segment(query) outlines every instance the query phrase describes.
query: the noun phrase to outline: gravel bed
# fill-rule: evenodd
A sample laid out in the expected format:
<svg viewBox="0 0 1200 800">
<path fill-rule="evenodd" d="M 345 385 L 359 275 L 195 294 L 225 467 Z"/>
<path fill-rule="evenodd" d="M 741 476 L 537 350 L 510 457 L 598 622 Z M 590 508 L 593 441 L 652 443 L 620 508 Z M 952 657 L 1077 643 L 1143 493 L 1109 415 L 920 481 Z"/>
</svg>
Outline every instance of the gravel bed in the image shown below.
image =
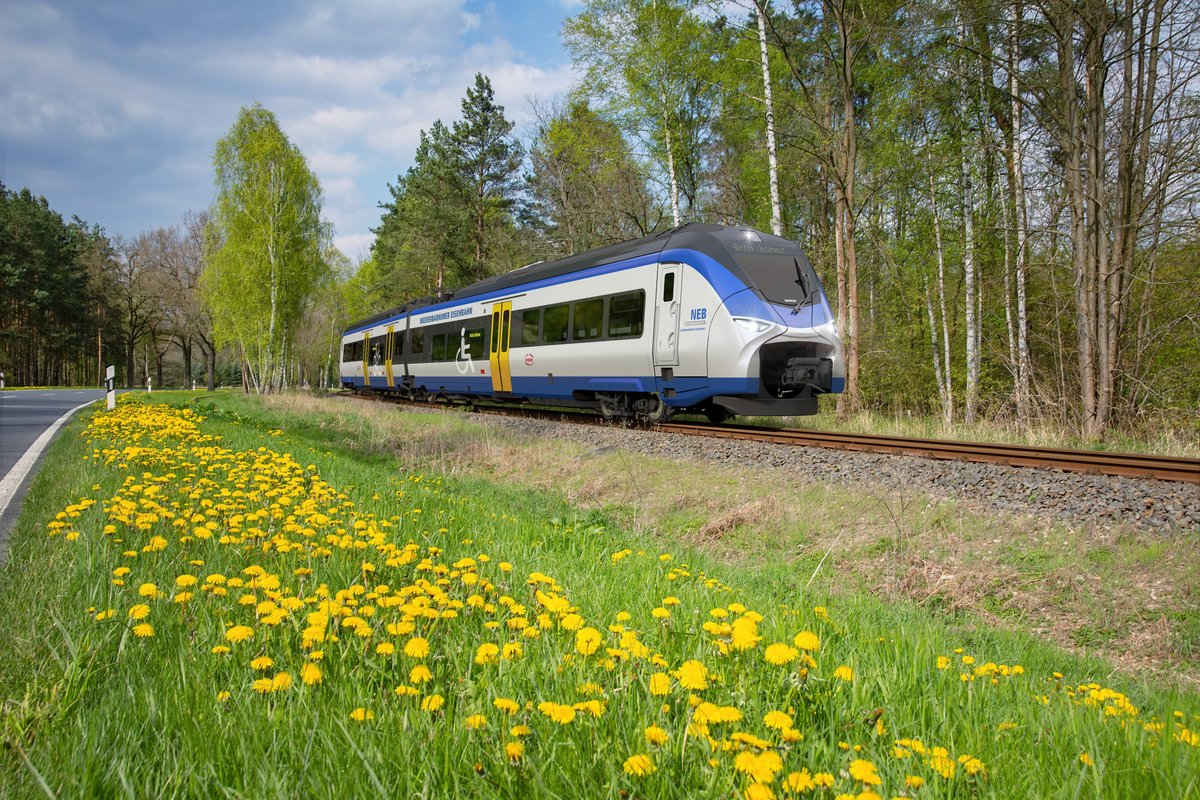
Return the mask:
<svg viewBox="0 0 1200 800">
<path fill-rule="evenodd" d="M 696 463 L 703 460 L 774 470 L 786 469 L 790 477 L 801 481 L 828 482 L 850 487 L 871 484 L 887 490 L 926 494 L 930 497 L 957 500 L 978 511 L 1058 519 L 1074 527 L 1110 527 L 1123 524 L 1146 530 L 1190 533 L 1200 537 L 1200 489 L 1195 484 L 1091 475 L 1087 474 L 956 461 L 709 438 L 641 430 L 479 414 L 478 421 L 525 436 L 550 437 L 573 441 L 600 453 L 615 449 Z"/>
</svg>

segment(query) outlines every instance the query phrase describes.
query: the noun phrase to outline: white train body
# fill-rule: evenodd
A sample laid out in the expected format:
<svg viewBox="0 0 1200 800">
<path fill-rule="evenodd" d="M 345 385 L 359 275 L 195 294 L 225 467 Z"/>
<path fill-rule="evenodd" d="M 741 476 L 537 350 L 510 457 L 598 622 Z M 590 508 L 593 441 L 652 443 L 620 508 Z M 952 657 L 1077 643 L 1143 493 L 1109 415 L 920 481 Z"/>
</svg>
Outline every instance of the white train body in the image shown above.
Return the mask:
<svg viewBox="0 0 1200 800">
<path fill-rule="evenodd" d="M 343 334 L 342 386 L 349 388 L 421 397 L 474 398 L 599 408 L 607 417 L 635 414 L 658 420 L 678 410 L 702 411 L 712 416 L 735 414 L 788 415 L 815 413 L 817 394 L 842 391 L 844 380 L 841 342 L 824 292 L 806 257 L 794 243 L 750 229 L 691 224 L 663 234 L 551 262 L 541 262 L 467 287 L 440 301 L 405 306 L 354 325 Z"/>
</svg>

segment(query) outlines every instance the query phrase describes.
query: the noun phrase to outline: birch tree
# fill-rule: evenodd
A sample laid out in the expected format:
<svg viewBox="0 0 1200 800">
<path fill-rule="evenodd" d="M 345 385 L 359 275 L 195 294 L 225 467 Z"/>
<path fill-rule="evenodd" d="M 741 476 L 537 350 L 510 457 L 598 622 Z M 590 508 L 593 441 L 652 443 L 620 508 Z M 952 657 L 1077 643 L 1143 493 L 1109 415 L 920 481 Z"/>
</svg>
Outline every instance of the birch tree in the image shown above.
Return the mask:
<svg viewBox="0 0 1200 800">
<path fill-rule="evenodd" d="M 322 241 L 328 236 L 320 216 L 322 197 L 320 186 L 299 149 L 286 138 L 273 113 L 258 104 L 243 108 L 228 134 L 217 143 L 214 159 L 217 193 L 212 220 L 219 246 L 211 255 L 202 282 L 218 345 L 235 345 L 246 367 L 248 382 L 258 392 L 276 391 L 286 386 L 293 339 L 301 315 L 327 267 L 321 256 Z"/>
</svg>

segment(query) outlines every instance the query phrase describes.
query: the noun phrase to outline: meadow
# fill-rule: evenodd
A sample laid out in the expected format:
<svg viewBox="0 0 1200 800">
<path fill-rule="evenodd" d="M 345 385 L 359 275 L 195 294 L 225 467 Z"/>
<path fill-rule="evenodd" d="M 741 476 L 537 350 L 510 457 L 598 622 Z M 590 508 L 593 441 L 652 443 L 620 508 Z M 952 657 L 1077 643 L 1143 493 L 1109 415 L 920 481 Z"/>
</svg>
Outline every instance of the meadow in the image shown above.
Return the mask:
<svg viewBox="0 0 1200 800">
<path fill-rule="evenodd" d="M 1200 697 L 1189 689 L 1058 650 L 1023 633 L 984 626 L 959 630 L 926 610 L 852 589 L 817 588 L 783 559 L 756 567 L 714 558 L 679 539 L 578 508 L 554 492 L 422 471 L 386 452 L 360 453 L 320 432 L 216 401 L 198 405 L 182 394 L 122 398 L 114 412 L 88 411 L 61 434 L 29 495 L 0 578 L 0 689 L 4 702 L 0 796 L 296 797 L 301 796 L 748 798 L 1187 797 L 1200 795 Z"/>
</svg>

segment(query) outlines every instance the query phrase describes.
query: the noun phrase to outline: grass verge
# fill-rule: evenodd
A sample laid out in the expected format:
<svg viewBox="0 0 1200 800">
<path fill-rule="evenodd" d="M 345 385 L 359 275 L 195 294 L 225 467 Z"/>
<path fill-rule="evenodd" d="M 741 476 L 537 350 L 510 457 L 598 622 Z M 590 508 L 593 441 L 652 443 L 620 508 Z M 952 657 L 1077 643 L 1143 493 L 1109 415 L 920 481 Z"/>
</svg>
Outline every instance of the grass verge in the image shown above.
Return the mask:
<svg viewBox="0 0 1200 800">
<path fill-rule="evenodd" d="M 1020 633 L 984 626 L 947 626 L 947 615 L 857 592 L 830 593 L 785 558 L 721 558 L 700 538 L 651 527 L 647 513 L 629 523 L 623 508 L 571 502 L 561 487 L 538 489 L 470 473 L 436 475 L 418 466 L 437 450 L 448 465 L 482 447 L 509 452 L 511 442 L 446 432 L 465 421 L 415 419 L 399 432 L 412 460 L 396 459 L 394 431 L 377 434 L 370 420 L 311 412 L 300 418 L 225 398 L 199 415 L 132 399 L 74 422 L 54 446 L 30 493 L 0 582 L 0 629 L 10 646 L 0 659 L 5 751 L 0 794 L 19 796 L 565 796 L 930 797 L 1183 796 L 1200 791 L 1200 701 L 1192 691 L 1113 672 L 1105 663 L 1064 653 Z M 732 520 L 709 533 L 725 535 L 746 523 Z"/>
</svg>

